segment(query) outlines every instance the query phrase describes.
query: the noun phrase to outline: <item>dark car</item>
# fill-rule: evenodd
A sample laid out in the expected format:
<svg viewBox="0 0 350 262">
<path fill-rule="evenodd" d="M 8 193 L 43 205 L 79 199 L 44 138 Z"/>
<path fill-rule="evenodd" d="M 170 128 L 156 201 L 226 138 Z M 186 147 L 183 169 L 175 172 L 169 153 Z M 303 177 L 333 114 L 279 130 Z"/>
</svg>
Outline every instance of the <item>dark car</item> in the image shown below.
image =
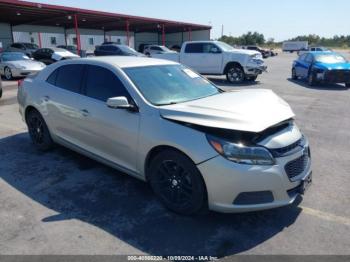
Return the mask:
<svg viewBox="0 0 350 262">
<path fill-rule="evenodd" d="M 262 54 L 263 58 L 266 58 L 270 56 L 271 55 L 270 50 L 266 50 L 259 47 L 260 46 L 252 45 L 248 45 L 250 46 L 246 46 L 246 49 L 250 50 L 254 50 L 260 52 Z"/>
<path fill-rule="evenodd" d="M 29 57 L 32 57 L 33 52 L 35 52 L 38 48 L 39 50 L 39 46 L 35 44 L 31 43 L 20 42 L 14 43 L 7 47 L 6 51 L 11 52 L 19 52 L 23 53 Z"/>
<path fill-rule="evenodd" d="M 0 76 L 0 99 L 2 96 L 2 81 Z"/>
<path fill-rule="evenodd" d="M 95 56 L 108 56 L 112 55 L 121 56 L 144 56 L 144 55 L 129 47 L 125 45 L 109 44 L 103 44 L 105 45 L 97 46 L 94 52 Z"/>
<path fill-rule="evenodd" d="M 170 50 L 177 51 L 175 52 L 180 52 L 181 50 L 181 46 L 179 45 L 174 45 L 170 47 Z"/>
<path fill-rule="evenodd" d="M 79 58 L 79 56 L 67 50 L 60 48 L 42 48 L 40 49 L 39 49 L 33 53 L 33 58 L 38 61 L 42 62 L 47 65 L 49 65 L 55 62 L 62 60 L 68 59 Z"/>
<path fill-rule="evenodd" d="M 146 47 L 151 44 L 145 44 L 143 43 L 139 45 L 138 50 L 139 53 L 143 53 L 145 48 Z"/>
<path fill-rule="evenodd" d="M 318 83 L 345 83 L 346 87 L 350 87 L 350 62 L 346 60 L 343 56 L 335 52 L 326 51 L 322 52 L 308 52 L 299 56 L 297 60 L 294 61 L 292 68 L 292 79 L 295 80 L 299 78 L 307 80 L 309 85 L 312 86 Z"/>
</svg>

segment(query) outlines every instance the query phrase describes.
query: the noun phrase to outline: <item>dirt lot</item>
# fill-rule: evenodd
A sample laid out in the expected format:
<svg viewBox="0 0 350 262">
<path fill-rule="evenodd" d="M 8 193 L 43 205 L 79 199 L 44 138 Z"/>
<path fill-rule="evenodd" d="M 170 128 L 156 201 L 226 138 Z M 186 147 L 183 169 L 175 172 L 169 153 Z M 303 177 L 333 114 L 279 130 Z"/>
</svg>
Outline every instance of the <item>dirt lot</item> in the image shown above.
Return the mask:
<svg viewBox="0 0 350 262">
<path fill-rule="evenodd" d="M 305 83 L 289 80 L 293 54 L 282 54 L 277 57 L 266 59 L 270 71 L 262 75 L 256 83 L 229 87 L 222 77 L 209 78 L 226 90 L 262 88 L 271 89 L 290 103 L 296 114 L 297 123 L 309 138 L 312 150 L 314 183 L 303 199 L 291 206 L 268 211 L 245 214 L 221 214 L 213 213 L 199 217 L 181 217 L 167 211 L 159 204 L 146 184 L 134 179 L 61 147 L 47 154 L 38 153 L 32 146 L 18 112 L 15 82 L 5 82 L 4 93 L 0 105 L 0 254 L 141 254 L 164 255 L 196 254 L 222 257 L 240 253 L 251 254 L 350 254 L 350 90 L 341 85 L 326 85 L 310 88 Z"/>
</svg>

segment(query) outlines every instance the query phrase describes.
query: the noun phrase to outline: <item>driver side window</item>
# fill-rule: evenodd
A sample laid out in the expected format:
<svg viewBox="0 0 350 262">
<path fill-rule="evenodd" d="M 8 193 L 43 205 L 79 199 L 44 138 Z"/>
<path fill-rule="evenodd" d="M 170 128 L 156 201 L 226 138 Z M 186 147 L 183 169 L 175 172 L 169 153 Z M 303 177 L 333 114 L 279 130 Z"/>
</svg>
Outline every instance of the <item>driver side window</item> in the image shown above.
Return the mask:
<svg viewBox="0 0 350 262">
<path fill-rule="evenodd" d="M 203 53 L 209 53 L 214 54 L 221 53 L 220 49 L 215 45 L 210 43 L 206 44 L 204 44 L 203 47 Z"/>
<path fill-rule="evenodd" d="M 305 59 L 306 62 L 308 63 L 312 63 L 313 59 L 312 55 L 310 54 L 308 54 Z"/>
</svg>

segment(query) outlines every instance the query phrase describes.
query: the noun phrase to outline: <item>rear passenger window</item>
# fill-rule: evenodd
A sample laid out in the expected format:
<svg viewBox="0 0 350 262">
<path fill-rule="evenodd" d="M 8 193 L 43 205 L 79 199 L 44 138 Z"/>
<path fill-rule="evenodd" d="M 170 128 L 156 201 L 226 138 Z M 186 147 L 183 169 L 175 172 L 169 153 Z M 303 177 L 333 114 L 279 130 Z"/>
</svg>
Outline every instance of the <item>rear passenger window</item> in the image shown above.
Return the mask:
<svg viewBox="0 0 350 262">
<path fill-rule="evenodd" d="M 60 67 L 56 78 L 56 86 L 66 90 L 78 93 L 80 92 L 80 89 L 83 71 L 83 65 L 73 64 L 75 65 L 65 65 Z"/>
<path fill-rule="evenodd" d="M 107 69 L 102 67 L 89 65 L 87 68 L 87 73 L 85 91 L 86 96 L 105 102 L 110 98 L 120 96 L 124 96 L 128 98 L 130 97 L 123 84 L 114 73 Z"/>
<path fill-rule="evenodd" d="M 203 44 L 201 43 L 193 43 L 191 44 L 187 44 L 185 49 L 185 53 L 203 53 Z"/>
<path fill-rule="evenodd" d="M 56 69 L 55 71 L 51 73 L 51 75 L 47 78 L 46 82 L 47 82 L 52 85 L 56 85 L 56 80 L 58 73 L 59 69 Z"/>
</svg>

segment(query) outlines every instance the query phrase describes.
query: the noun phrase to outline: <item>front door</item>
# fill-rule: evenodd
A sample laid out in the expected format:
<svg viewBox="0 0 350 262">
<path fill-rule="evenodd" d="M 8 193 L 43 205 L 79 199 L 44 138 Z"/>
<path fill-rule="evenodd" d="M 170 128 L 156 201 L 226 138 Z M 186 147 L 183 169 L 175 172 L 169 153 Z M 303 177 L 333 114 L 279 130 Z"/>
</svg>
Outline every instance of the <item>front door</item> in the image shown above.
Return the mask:
<svg viewBox="0 0 350 262">
<path fill-rule="evenodd" d="M 90 152 L 129 170 L 137 172 L 136 167 L 138 139 L 139 125 L 139 113 L 130 111 L 123 109 L 115 109 L 109 108 L 106 104 L 107 99 L 113 97 L 124 96 L 132 103 L 132 99 L 117 75 L 108 68 L 92 65 L 86 65 L 85 81 L 83 90 L 83 94 L 78 101 L 78 105 L 81 115 L 77 124 L 79 127 L 80 139 L 86 150 Z"/>
</svg>

